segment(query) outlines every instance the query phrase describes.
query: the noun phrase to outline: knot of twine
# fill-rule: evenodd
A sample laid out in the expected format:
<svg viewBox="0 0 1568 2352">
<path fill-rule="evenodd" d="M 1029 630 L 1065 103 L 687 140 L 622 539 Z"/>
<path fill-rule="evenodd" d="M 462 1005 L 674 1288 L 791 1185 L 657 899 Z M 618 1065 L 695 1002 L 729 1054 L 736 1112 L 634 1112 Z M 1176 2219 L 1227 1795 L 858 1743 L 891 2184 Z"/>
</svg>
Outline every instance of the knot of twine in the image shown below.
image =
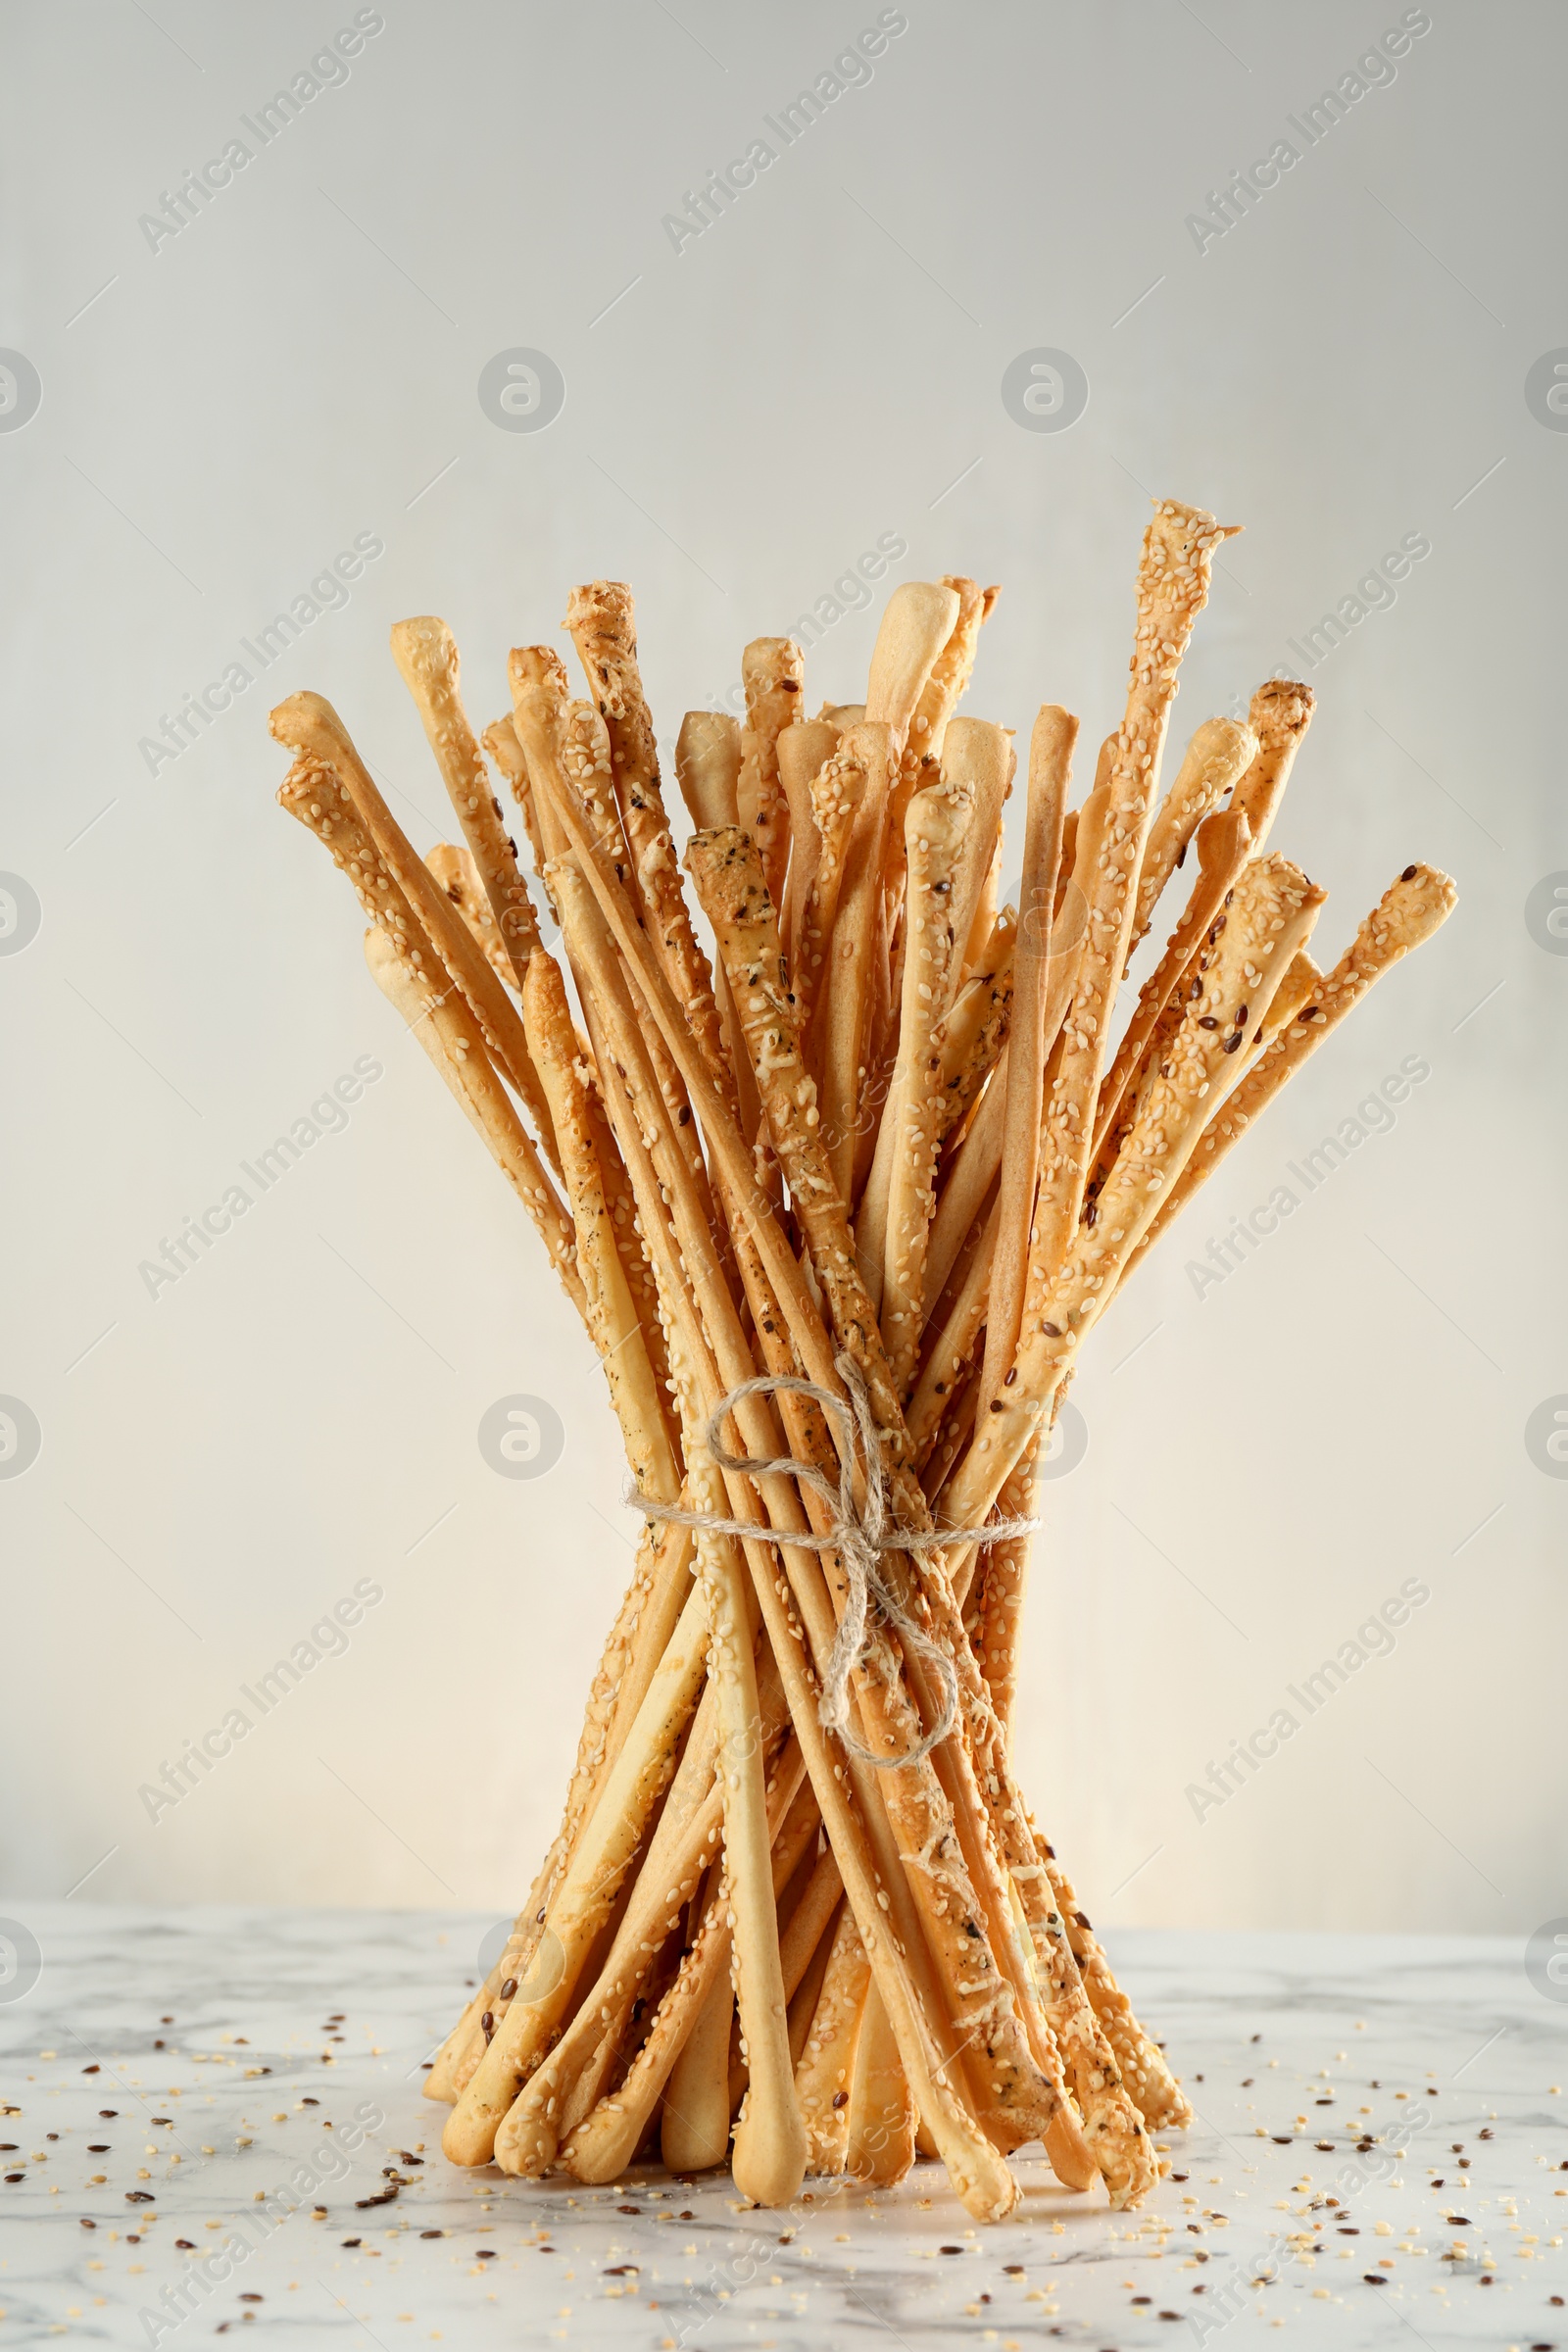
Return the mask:
<svg viewBox="0 0 1568 2352">
<path fill-rule="evenodd" d="M 853 1358 L 843 1352 L 834 1358 L 847 1397 L 798 1376 L 760 1376 L 740 1383 L 722 1396 L 704 1430 L 704 1445 L 717 1468 L 755 1478 L 786 1475 L 820 1497 L 831 1518 L 826 1532 L 790 1531 L 662 1502 L 634 1489 L 627 1501 L 646 1517 L 705 1532 L 841 1555 L 848 1595 L 823 1678 L 818 1718 L 857 1758 L 880 1770 L 915 1765 L 951 1734 L 958 1714 L 958 1679 L 953 1661 L 906 1610 L 880 1568 L 883 1556 L 1012 1540 L 1033 1533 L 1041 1523 L 1033 1518 L 1007 1519 L 973 1528 L 917 1529 L 898 1521 L 890 1509 L 878 1433 L 863 1379 Z M 852 1726 L 850 1682 L 872 1646 L 868 1620 L 874 1603 L 878 1620 L 895 1631 L 906 1651 L 919 1655 L 943 1689 L 939 1720 L 905 1752 L 891 1756 L 874 1753 L 860 1742 Z M 732 1454 L 723 1445 L 719 1427 L 742 1399 L 782 1393 L 810 1398 L 835 1423 L 839 1437 L 840 1474 L 836 1488 L 815 1464 L 795 1457 Z M 863 1467 L 863 1501 L 857 1502 L 855 1473 L 857 1447 Z"/>
</svg>

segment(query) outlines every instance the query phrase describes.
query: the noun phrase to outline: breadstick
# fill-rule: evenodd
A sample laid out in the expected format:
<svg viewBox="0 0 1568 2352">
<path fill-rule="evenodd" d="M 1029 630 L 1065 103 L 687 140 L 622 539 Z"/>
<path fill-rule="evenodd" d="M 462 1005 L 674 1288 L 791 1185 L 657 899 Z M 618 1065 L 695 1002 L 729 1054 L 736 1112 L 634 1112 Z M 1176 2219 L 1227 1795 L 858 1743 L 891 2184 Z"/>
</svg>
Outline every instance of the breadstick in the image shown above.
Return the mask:
<svg viewBox="0 0 1568 2352">
<path fill-rule="evenodd" d="M 509 654 L 509 676 L 514 698 L 514 724 L 539 808 L 542 837 L 552 861 L 565 838 L 560 820 L 560 796 L 566 795 L 589 830 L 588 838 L 612 860 L 617 875 L 626 875 L 627 859 L 618 827 L 612 833 L 604 802 L 585 804 L 577 800 L 561 754 L 565 710 L 560 662 L 547 648 L 519 648 Z M 661 1039 L 650 1039 L 665 1119 L 704 1200 L 711 1253 L 723 1254 L 699 1138 L 692 1126 L 690 1098 Z M 706 961 L 701 958 L 701 973 L 691 973 L 693 1024 L 709 1074 L 728 1075 Z M 627 801 L 651 824 L 650 787 L 635 780 L 640 773 L 639 730 L 628 722 L 630 783 L 624 785 Z M 651 877 L 658 877 L 658 835 L 645 854 Z M 682 901 L 681 911 L 694 957 L 698 956 Z M 622 791 L 622 777 L 615 775 L 616 791 Z M 661 837 L 669 846 L 666 826 Z"/>
<path fill-rule="evenodd" d="M 676 747 L 676 777 L 694 826 L 736 823 L 738 781 L 741 769 L 742 738 L 738 721 L 727 713 L 698 710 L 685 713 Z M 728 1063 L 735 1080 L 740 1123 L 748 1141 L 756 1144 L 760 1114 L 755 1083 L 741 1044 L 733 1004 L 722 970 L 714 970 L 713 987 Z"/>
<path fill-rule="evenodd" d="M 1031 737 L 1025 846 L 1009 1027 L 1009 1050 L 1002 1114 L 999 1209 L 987 1306 L 987 1337 L 977 1409 L 983 1412 L 1010 1367 L 1020 1322 L 1038 1166 L 1046 1044 L 1047 986 L 1056 887 L 1072 756 L 1079 720 L 1059 706 L 1046 705 L 1039 711 Z"/>
<path fill-rule="evenodd" d="M 771 1900 L 765 1907 L 770 1943 L 776 1948 L 787 2029 L 787 2009 L 790 1987 L 784 1973 L 784 1924 L 790 1915 L 804 1878 L 809 1876 L 810 1856 L 820 1833 L 820 1816 L 809 1783 L 803 1778 L 782 1823 L 773 1826 L 774 1816 L 769 1814 L 772 1842 L 771 1865 Z M 751 2083 L 747 2048 L 737 2003 L 729 2080 L 731 2112 L 738 2120 Z M 738 1946 L 732 1962 L 732 1977 L 738 1987 L 741 1970 Z M 789 2061 L 790 2104 L 793 2111 L 793 2058 Z M 764 1907 L 759 1904 L 760 1919 Z"/>
<path fill-rule="evenodd" d="M 510 784 L 522 817 L 529 842 L 535 875 L 543 886 L 547 855 L 524 759 L 511 712 L 486 727 L 481 739 L 484 748 Z M 564 692 L 564 668 L 557 662 L 563 677 L 563 696 Z"/>
<path fill-rule="evenodd" d="M 851 2089 L 844 2169 L 853 2179 L 882 2186 L 892 2186 L 906 2176 L 914 2161 L 916 2112 L 885 2008 L 874 1983 L 868 1987 L 857 2044 Z"/>
<path fill-rule="evenodd" d="M 873 1301 L 883 1312 L 893 1251 L 907 1255 L 908 1234 L 928 1229 L 935 1148 L 955 1112 L 936 1047 L 938 1032 L 953 1008 L 961 977 L 961 950 L 969 934 L 977 828 L 996 826 L 1011 754 L 1008 732 L 983 721 L 957 720 L 948 732 L 938 777 L 906 805 L 903 872 L 908 878 L 910 855 L 916 855 L 919 875 L 908 880 L 904 924 L 903 991 L 897 1061 L 857 1223 L 857 1248 Z M 906 1332 L 901 1319 L 902 1346 L 890 1346 L 896 1372 L 906 1376 L 919 1326 Z M 922 1074 L 911 1097 L 911 1072 Z"/>
<path fill-rule="evenodd" d="M 1254 1069 L 1240 1084 L 1211 1127 L 1207 1127 L 1128 1265 L 1136 1264 L 1253 1120 L 1384 973 L 1437 931 L 1457 903 L 1456 887 L 1447 875 L 1421 862 L 1406 867 L 1360 925 L 1352 943 L 1331 971 L 1317 982 L 1284 1033 L 1262 1053 Z"/>
<path fill-rule="evenodd" d="M 1018 1640 L 1033 1540 L 1028 1534 L 987 1546 L 975 1647 L 995 1710 L 1004 1733 L 1010 1737 L 1018 1684 Z M 999 1507 L 1004 1519 L 1029 1516 L 1034 1495 L 1038 1455 L 1045 1432 L 1039 1425 L 1000 1493 Z M 986 1398 L 983 1384 L 978 1397 Z"/>
<path fill-rule="evenodd" d="M 871 1970 L 851 1905 L 846 1905 L 834 1934 L 818 2001 L 796 2072 L 796 2091 L 808 2134 L 810 2172 L 817 2175 L 836 2175 L 844 2172 L 849 2131 L 849 2109 L 857 2048 L 871 1982 Z"/>
<path fill-rule="evenodd" d="M 780 1966 L 786 1996 L 791 2002 L 807 1976 L 808 1969 L 836 1915 L 843 1893 L 843 1880 L 830 1846 L 815 1859 L 809 1875 L 779 1940 Z"/>
<path fill-rule="evenodd" d="M 466 846 L 442 843 L 427 851 L 424 862 L 461 916 L 474 942 L 499 979 L 511 990 L 519 986 L 511 958 L 503 946 L 475 860 Z"/>
<path fill-rule="evenodd" d="M 790 2001 L 789 2014 L 790 2044 L 797 2075 L 797 2100 L 800 2096 L 799 2068 L 819 2003 L 833 1947 L 835 1932 L 845 1906 L 841 1896 L 804 1969 L 799 1984 Z M 927 2136 L 925 2152 L 937 2159 L 939 2152 Z"/>
<path fill-rule="evenodd" d="M 863 780 L 855 814 L 831 937 L 814 1002 L 816 1058 L 820 1067 L 824 1130 L 835 1182 L 848 1207 L 852 1193 L 857 1125 L 873 959 L 878 942 L 878 911 L 881 900 L 881 848 L 895 740 L 888 725 L 868 720 L 848 731 L 839 756 L 855 762 Z"/>
<path fill-rule="evenodd" d="M 630 884 L 646 912 L 649 932 L 670 984 L 682 998 L 709 1071 L 722 1084 L 728 1067 L 707 960 L 696 941 L 682 890 L 661 788 L 654 733 L 638 668 L 632 595 L 624 584 L 600 580 L 572 589 L 565 621 L 609 732 L 615 789 L 630 857 Z M 526 736 L 521 736 L 531 771 L 534 764 Z"/>
<path fill-rule="evenodd" d="M 959 1131 L 1004 1052 L 1010 1029 L 1017 925 L 1016 910 L 1008 905 L 996 915 L 984 951 L 969 966 L 958 998 L 940 1026 L 935 1042 L 941 1055 L 941 1097 L 936 1125 L 939 1146 Z"/>
<path fill-rule="evenodd" d="M 1191 738 L 1176 779 L 1153 816 L 1139 877 L 1137 905 L 1128 952 L 1128 961 L 1150 928 L 1153 907 L 1174 870 L 1182 861 L 1190 839 L 1258 754 L 1258 740 L 1251 727 L 1222 716 L 1204 721 Z"/>
<path fill-rule="evenodd" d="M 737 792 L 737 820 L 757 840 L 769 889 L 776 902 L 781 896 L 791 847 L 792 811 L 781 783 L 778 751 L 779 738 L 800 718 L 804 663 L 801 648 L 788 638 L 759 638 L 746 646 L 741 663 L 747 710 Z"/>
<path fill-rule="evenodd" d="M 586 1292 L 589 1328 L 599 1349 L 636 1486 L 658 1499 L 672 1502 L 680 1487 L 680 1473 L 664 1424 L 648 1352 L 617 1250 L 587 1110 L 588 1090 L 576 1058 L 576 1043 L 559 965 L 541 947 L 530 957 L 523 989 L 524 1016 L 530 1050 L 548 1095 L 575 1226 L 578 1261 Z"/>
<path fill-rule="evenodd" d="M 967 848 L 956 920 L 961 920 L 965 906 L 969 912 L 958 968 L 957 987 L 963 987 L 983 956 L 997 919 L 1002 855 L 1002 804 L 1008 795 L 1017 760 L 1010 730 L 1000 730 L 1006 742 L 1006 760 L 994 780 L 995 807 L 989 791 L 977 793 L 976 813 Z"/>
<path fill-rule="evenodd" d="M 1203 941 L 1252 851 L 1250 829 L 1245 813 L 1235 808 L 1209 815 L 1198 829 L 1199 873 L 1190 899 L 1159 962 L 1140 991 L 1138 1003 L 1101 1087 L 1092 1145 L 1091 1189 L 1108 1173 L 1120 1134 L 1124 1132 L 1152 1046 L 1163 1044 L 1162 1031 L 1174 1032 L 1190 991 L 1200 986 L 1199 959 Z"/>
<path fill-rule="evenodd" d="M 1005 1094 L 1011 1061 L 1010 1051 L 1004 1048 L 997 1063 L 994 1077 L 950 1162 L 938 1198 L 927 1249 L 927 1296 L 940 1302 L 961 1252 L 996 1187 L 1001 1163 L 1005 1108 Z"/>
<path fill-rule="evenodd" d="M 736 822 L 742 752 L 740 721 L 728 713 L 700 709 L 686 712 L 678 735 L 675 755 L 677 782 L 694 825 L 699 827 Z"/>
<path fill-rule="evenodd" d="M 397 824 L 332 706 L 318 695 L 303 691 L 288 698 L 269 714 L 270 732 L 289 749 L 313 759 L 333 774 L 340 791 L 348 794 L 379 860 L 412 908 L 470 1009 L 486 1049 L 509 1083 L 520 1097 L 539 1135 L 541 1150 L 559 1175 L 559 1164 L 545 1099 L 528 1055 L 519 1013 L 447 898 Z"/>
<path fill-rule="evenodd" d="M 807 2163 L 807 2139 L 795 2100 L 769 1857 L 769 1838 L 758 1737 L 758 1706 L 742 1566 L 732 1538 L 700 1531 L 697 1547 L 710 1606 L 710 1672 L 718 1691 L 724 1807 L 725 1886 L 732 1927 L 737 2010 L 751 2086 L 734 2135 L 733 2175 L 740 2193 L 762 2205 L 785 2204 L 799 2190 Z M 712 1465 L 700 1459 L 693 1466 L 701 1509 L 721 1510 L 722 1486 Z"/>
<path fill-rule="evenodd" d="M 960 598 L 951 587 L 924 582 L 906 582 L 896 589 L 884 610 L 871 661 L 864 710 L 867 722 L 883 722 L 892 730 L 895 762 L 900 757 L 931 672 L 950 642 L 960 609 Z"/>
<path fill-rule="evenodd" d="M 395 622 L 390 635 L 394 659 L 415 703 L 485 890 L 496 924 L 520 989 L 530 954 L 540 941 L 536 916 L 480 753 L 460 698 L 458 649 L 445 621 L 433 615 Z"/>
<path fill-rule="evenodd" d="M 1091 871 L 1097 859 L 1105 820 L 1106 795 L 1098 785 L 1079 811 L 1070 812 L 1064 826 L 1064 860 L 1070 827 L 1075 858 L 1073 869 L 1059 885 L 1046 978 L 1046 1008 L 1042 1028 L 1042 1049 L 1046 1058 L 1042 1079 L 1042 1100 L 1048 1102 L 1061 1061 L 1060 1030 L 1073 995 L 1088 931 L 1088 910 L 1078 876 L 1078 858 Z M 989 1088 L 944 1177 L 928 1251 L 928 1284 L 934 1294 L 944 1286 L 962 1243 L 999 1174 L 1004 1141 L 1004 1073 L 1010 1068 L 1010 1054 L 998 1061 L 995 1085 Z"/>
<path fill-rule="evenodd" d="M 822 850 L 813 808 L 812 783 L 839 745 L 839 730 L 823 719 L 804 720 L 780 733 L 777 748 L 779 779 L 790 813 L 790 857 L 780 937 L 793 975 L 799 960 L 803 927 Z M 732 816 L 698 816 L 694 809 L 694 820 L 704 828 L 735 820 Z"/>
<path fill-rule="evenodd" d="M 912 792 L 936 780 L 948 725 L 970 681 L 980 629 L 991 614 L 1001 591 L 995 587 L 982 590 L 971 577 L 945 574 L 942 585 L 956 594 L 959 605 L 946 642 L 923 686 L 907 731 L 893 787 L 885 854 L 883 926 L 891 952 L 887 1010 L 890 1020 L 902 1001 L 904 950 L 906 932 L 899 920 L 904 887 L 904 822 Z M 974 940 L 965 936 L 965 960 Z"/>
<path fill-rule="evenodd" d="M 1228 533 L 1207 513 L 1163 501 L 1146 534 L 1137 587 L 1137 624 L 1127 710 L 1108 760 L 1104 822 L 1092 871 L 1080 852 L 1075 868 L 1089 905 L 1089 925 L 1070 1009 L 1064 1022 L 1061 1064 L 1047 1104 L 1029 1280 L 1038 1285 L 1065 1259 L 1080 1216 L 1089 1166 L 1095 1107 L 1105 1062 L 1109 1020 L 1136 911 L 1136 885 L 1151 818 L 1160 751 L 1177 682 L 1177 669 L 1207 593 L 1214 547 Z"/>
<path fill-rule="evenodd" d="M 933 1035 L 953 1000 L 959 944 L 952 922 L 956 876 L 976 802 L 972 780 L 959 778 L 926 787 L 910 799 L 906 819 L 908 946 L 900 1027 L 898 1062 L 878 1143 L 878 1155 L 887 1171 L 881 1281 L 868 1285 L 874 1301 L 880 1298 L 881 1325 L 894 1379 L 902 1389 L 912 1371 L 920 1330 L 925 1251 L 934 1188 L 941 1065 Z M 877 1244 L 871 1201 L 866 1201 L 857 1227 L 858 1253 L 863 1270 Z"/>
<path fill-rule="evenodd" d="M 1193 2110 L 1157 2047 L 1145 2033 L 1118 1983 L 1053 1847 L 1036 1830 L 1035 1844 L 1050 1881 L 1056 1904 L 1066 1922 L 1070 1943 L 1096 2015 L 1114 2052 L 1125 2083 L 1150 2131 L 1185 2129 L 1193 2120 Z"/>
<path fill-rule="evenodd" d="M 957 1374 L 946 1405 L 930 1437 L 921 1446 L 918 1462 L 923 1490 L 935 1516 L 938 1499 L 954 1466 L 972 1437 L 978 1382 L 978 1370 Z"/>
<path fill-rule="evenodd" d="M 670 2040 L 678 2034 L 688 2008 L 694 2014 L 673 2059 L 663 2093 L 661 2126 L 662 2157 L 668 2172 L 708 2170 L 723 2162 L 730 2139 L 729 2054 L 735 2001 L 727 1971 L 729 1932 L 721 1903 L 710 1902 L 691 1951 L 683 1961 L 676 1987 L 667 1995 L 645 2047 L 652 2047 L 662 2026 Z"/>
<path fill-rule="evenodd" d="M 961 575 L 944 575 L 942 585 L 956 595 L 958 606 L 945 642 L 922 688 L 908 731 L 907 748 L 926 764 L 942 760 L 947 727 L 971 679 L 981 629 L 990 618 L 1002 591 L 995 585 L 983 589 L 971 578 Z"/>
<path fill-rule="evenodd" d="M 1250 709 L 1250 725 L 1258 745 L 1255 754 L 1233 792 L 1232 806 L 1248 817 L 1256 851 L 1264 847 L 1301 740 L 1311 720 L 1316 697 L 1308 686 L 1288 680 L 1269 679 L 1254 693 Z"/>
<path fill-rule="evenodd" d="M 837 750 L 825 760 L 808 787 L 818 850 L 791 963 L 791 975 L 804 1025 L 812 1023 L 818 996 L 828 965 L 828 956 L 857 821 L 869 780 L 858 737 L 853 744 L 841 736 Z M 813 1051 L 812 1069 L 819 1071 L 819 1057 Z"/>
</svg>

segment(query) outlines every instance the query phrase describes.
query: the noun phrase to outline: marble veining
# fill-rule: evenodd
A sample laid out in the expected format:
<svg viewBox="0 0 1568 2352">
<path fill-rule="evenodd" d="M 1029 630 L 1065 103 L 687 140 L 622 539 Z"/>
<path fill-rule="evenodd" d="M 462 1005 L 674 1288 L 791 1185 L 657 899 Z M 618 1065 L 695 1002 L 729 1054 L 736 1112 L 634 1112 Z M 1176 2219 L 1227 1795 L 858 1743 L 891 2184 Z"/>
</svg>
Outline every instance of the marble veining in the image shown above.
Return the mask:
<svg viewBox="0 0 1568 2352">
<path fill-rule="evenodd" d="M 744 2208 L 726 2175 L 682 2181 L 644 2167 L 610 2191 L 455 2172 L 438 2151 L 443 2109 L 419 2097 L 421 2070 L 455 2015 L 490 1921 L 466 1915 L 40 1905 L 0 1902 L 36 1941 L 43 1965 L 0 1984 L 0 2351 L 48 2341 L 193 2347 L 220 2333 L 321 2347 L 599 2345 L 662 2352 L 1064 2343 L 1111 2352 L 1195 2339 L 1240 2352 L 1266 2339 L 1375 2352 L 1394 2346 L 1568 2347 L 1566 2009 L 1535 1991 L 1516 1945 L 1482 1939 L 1132 1932 L 1111 1938 L 1115 1963 L 1194 2096 L 1196 2129 L 1163 2139 L 1170 2170 L 1145 2211 L 1126 2217 L 1056 2187 L 1042 2157 L 1015 2159 L 1025 2194 L 1011 2222 L 977 2230 L 927 2163 L 890 2194 L 819 2182 L 783 2214 Z"/>
</svg>

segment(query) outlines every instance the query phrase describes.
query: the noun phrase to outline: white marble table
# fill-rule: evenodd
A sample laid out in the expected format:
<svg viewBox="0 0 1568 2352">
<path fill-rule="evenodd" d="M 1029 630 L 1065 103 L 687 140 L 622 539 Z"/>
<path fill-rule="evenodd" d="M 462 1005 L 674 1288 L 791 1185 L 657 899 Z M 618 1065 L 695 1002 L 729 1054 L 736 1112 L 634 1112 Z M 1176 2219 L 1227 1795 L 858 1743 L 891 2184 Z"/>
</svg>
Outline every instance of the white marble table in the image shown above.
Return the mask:
<svg viewBox="0 0 1568 2352">
<path fill-rule="evenodd" d="M 1195 2337 L 1236 2352 L 1283 2328 L 1298 2345 L 1568 2347 L 1568 2013 L 1532 1988 L 1515 1946 L 1480 1940 L 1131 1933 L 1115 1939 L 1116 1964 L 1191 2087 L 1200 2122 L 1166 2141 L 1171 2169 L 1144 2213 L 1124 2217 L 1054 2187 L 1042 2160 L 1018 2159 L 1025 2195 L 1008 2225 L 976 2231 L 929 2164 L 888 2195 L 818 2183 L 787 2214 L 742 2209 L 726 2177 L 684 2183 L 645 2167 L 611 2192 L 456 2173 L 439 2158 L 440 2109 L 419 2097 L 420 2067 L 450 2021 L 488 1921 L 427 1914 L 155 1911 L 0 1903 L 38 1939 L 42 1974 L 0 1986 L 0 2350 L 46 2341 L 196 2345 L 223 2332 L 305 2347 L 598 2345 L 826 2352 L 857 2346 L 1062 2343 L 1118 2352 Z"/>
</svg>

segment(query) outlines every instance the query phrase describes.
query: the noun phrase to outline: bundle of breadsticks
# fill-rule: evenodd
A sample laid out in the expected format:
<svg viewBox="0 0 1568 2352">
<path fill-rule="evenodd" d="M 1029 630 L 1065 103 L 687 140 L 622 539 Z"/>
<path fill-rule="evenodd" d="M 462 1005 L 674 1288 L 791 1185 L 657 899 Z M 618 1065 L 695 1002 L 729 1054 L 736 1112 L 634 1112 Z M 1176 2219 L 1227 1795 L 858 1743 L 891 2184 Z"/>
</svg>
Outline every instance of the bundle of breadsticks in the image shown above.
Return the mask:
<svg viewBox="0 0 1568 2352">
<path fill-rule="evenodd" d="M 676 855 L 625 586 L 600 580 L 572 591 L 565 621 L 588 694 L 546 644 L 511 653 L 511 709 L 476 740 L 460 695 L 457 647 L 439 618 L 398 622 L 391 644 L 456 812 L 462 841 L 416 852 L 328 702 L 296 693 L 270 721 L 295 759 L 278 798 L 323 844 L 360 895 L 369 966 L 521 1200 L 602 1360 L 644 1527 L 634 1574 L 596 1672 L 560 1827 L 499 1959 L 428 2073 L 452 2162 L 603 2183 L 656 2155 L 681 2174 L 724 2164 L 749 2200 L 786 2203 L 809 2173 L 891 2184 L 924 2152 L 978 2220 L 1004 2217 L 1019 2194 L 1008 2154 L 1041 2141 L 1061 2183 L 1133 2205 L 1159 2174 L 1153 2135 L 1191 2119 L 1159 2045 L 1143 2030 L 1016 1779 L 1010 1741 L 1037 1466 L 1085 1338 L 1181 1204 L 1377 979 L 1446 917 L 1454 886 L 1428 865 L 1406 865 L 1330 970 L 1308 953 L 1324 893 L 1268 841 L 1314 701 L 1307 687 L 1271 678 L 1241 720 L 1203 722 L 1162 795 L 1161 760 L 1181 664 L 1224 532 L 1204 511 L 1159 502 L 1141 550 L 1127 709 L 1070 808 L 1077 718 L 1047 704 L 1028 744 L 1019 904 L 998 906 L 1012 733 L 958 710 L 997 593 L 963 576 L 898 586 L 882 617 L 862 703 L 807 709 L 801 649 L 760 637 L 744 651 L 746 716 L 688 711 L 673 760 L 693 830 Z M 1128 965 L 1173 885 L 1180 910 L 1112 1045 Z M 560 948 L 548 949 L 502 797 L 514 801 Z"/>
</svg>

